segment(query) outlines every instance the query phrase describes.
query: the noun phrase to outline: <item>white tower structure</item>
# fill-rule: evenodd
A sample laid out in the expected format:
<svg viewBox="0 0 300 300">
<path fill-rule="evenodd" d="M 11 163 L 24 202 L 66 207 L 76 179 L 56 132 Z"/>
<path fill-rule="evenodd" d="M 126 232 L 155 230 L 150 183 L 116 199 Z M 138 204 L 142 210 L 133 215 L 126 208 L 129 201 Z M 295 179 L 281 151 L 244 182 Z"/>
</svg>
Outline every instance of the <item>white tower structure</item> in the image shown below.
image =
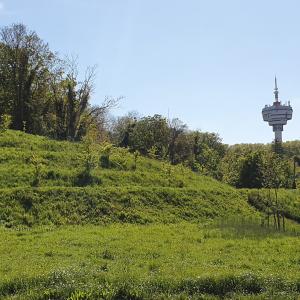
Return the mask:
<svg viewBox="0 0 300 300">
<path fill-rule="evenodd" d="M 293 110 L 289 101 L 288 104 L 286 104 L 282 105 L 278 97 L 279 91 L 278 93 L 277 80 L 275 76 L 275 88 L 274 90 L 275 100 L 272 105 L 264 105 L 266 106 L 262 109 L 262 113 L 263 119 L 264 121 L 268 122 L 269 126 L 272 126 L 275 134 L 275 142 L 277 142 L 281 143 L 282 141 L 282 137 L 283 125 L 286 125 L 288 120 L 292 119 Z"/>
</svg>

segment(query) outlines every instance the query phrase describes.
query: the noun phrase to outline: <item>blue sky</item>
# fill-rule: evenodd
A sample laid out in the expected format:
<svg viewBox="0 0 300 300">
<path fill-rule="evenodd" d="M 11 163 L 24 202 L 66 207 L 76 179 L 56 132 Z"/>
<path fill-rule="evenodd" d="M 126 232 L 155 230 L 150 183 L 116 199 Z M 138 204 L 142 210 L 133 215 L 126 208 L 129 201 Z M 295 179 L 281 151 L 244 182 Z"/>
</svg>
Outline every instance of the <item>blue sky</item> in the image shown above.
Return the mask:
<svg viewBox="0 0 300 300">
<path fill-rule="evenodd" d="M 97 65 L 96 89 L 92 100 L 93 104 L 100 104 L 106 95 L 115 96 L 125 96 L 119 107 L 113 111 L 113 115 L 121 115 L 134 110 L 143 115 L 161 114 L 165 116 L 178 117 L 192 129 L 197 129 L 219 133 L 225 143 L 241 143 L 270 142 L 273 138 L 272 128 L 262 121 L 261 110 L 264 105 L 273 102 L 274 75 L 277 73 L 280 99 L 284 102 L 290 100 L 294 110 L 294 118 L 284 127 L 283 140 L 300 139 L 300 1 L 258 0 L 205 0 L 105 0 L 0 0 L 0 26 L 21 22 L 37 32 L 40 37 L 49 43 L 51 49 L 63 55 L 76 55 L 82 71 L 89 65 Z"/>
</svg>

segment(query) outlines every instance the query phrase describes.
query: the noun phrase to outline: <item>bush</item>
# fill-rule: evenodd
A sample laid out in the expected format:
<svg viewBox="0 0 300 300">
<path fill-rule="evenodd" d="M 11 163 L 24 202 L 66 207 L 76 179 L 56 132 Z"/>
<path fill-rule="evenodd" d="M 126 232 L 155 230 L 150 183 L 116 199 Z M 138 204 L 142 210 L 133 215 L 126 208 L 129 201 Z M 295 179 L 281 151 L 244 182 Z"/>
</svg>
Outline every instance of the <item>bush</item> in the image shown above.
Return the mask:
<svg viewBox="0 0 300 300">
<path fill-rule="evenodd" d="M 91 185 L 99 185 L 103 182 L 102 181 L 101 179 L 97 177 L 92 175 L 91 173 L 86 170 L 82 170 L 77 176 L 74 181 L 74 185 L 77 186 L 82 186 L 80 187 Z"/>
<path fill-rule="evenodd" d="M 112 149 L 112 144 L 108 143 L 106 143 L 102 145 L 100 158 L 99 161 L 101 167 L 104 168 L 110 168 L 110 157 Z"/>
<path fill-rule="evenodd" d="M 38 187 L 40 184 L 42 177 L 42 173 L 43 163 L 44 163 L 43 159 L 39 157 L 35 154 L 33 154 L 30 159 L 30 161 L 32 165 L 34 168 L 34 173 L 33 180 L 31 184 L 34 187 Z"/>
<path fill-rule="evenodd" d="M 9 129 L 9 128 L 11 124 L 12 119 L 10 115 L 6 114 L 3 114 L 0 119 L 0 133 L 2 133 Z"/>
</svg>

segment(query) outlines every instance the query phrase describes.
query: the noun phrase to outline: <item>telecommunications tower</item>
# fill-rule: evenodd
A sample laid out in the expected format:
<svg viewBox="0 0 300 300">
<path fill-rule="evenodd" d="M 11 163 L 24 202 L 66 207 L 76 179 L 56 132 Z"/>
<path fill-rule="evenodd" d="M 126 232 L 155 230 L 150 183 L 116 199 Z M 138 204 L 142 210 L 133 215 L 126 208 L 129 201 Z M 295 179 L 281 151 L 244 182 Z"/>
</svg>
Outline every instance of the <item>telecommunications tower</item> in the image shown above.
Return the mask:
<svg viewBox="0 0 300 300">
<path fill-rule="evenodd" d="M 279 94 L 277 84 L 277 80 L 275 76 L 275 88 L 274 90 L 275 100 L 272 105 L 264 105 L 266 106 L 262 109 L 262 113 L 263 119 L 264 121 L 268 122 L 269 126 L 273 126 L 273 131 L 275 134 L 275 143 L 282 143 L 282 136 L 283 126 L 287 124 L 287 121 L 292 119 L 293 110 L 288 100 L 288 104 L 281 104 L 281 101 L 279 101 L 278 94 Z"/>
</svg>

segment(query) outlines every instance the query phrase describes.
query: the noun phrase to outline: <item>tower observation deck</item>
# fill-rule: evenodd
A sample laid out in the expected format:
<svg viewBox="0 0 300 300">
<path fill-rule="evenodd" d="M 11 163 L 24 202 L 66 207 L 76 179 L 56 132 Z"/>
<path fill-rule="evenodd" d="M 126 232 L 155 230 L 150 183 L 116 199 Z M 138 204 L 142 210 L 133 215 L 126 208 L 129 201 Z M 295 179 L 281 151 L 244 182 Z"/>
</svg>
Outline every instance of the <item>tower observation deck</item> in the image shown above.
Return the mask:
<svg viewBox="0 0 300 300">
<path fill-rule="evenodd" d="M 281 143 L 282 141 L 282 136 L 283 126 L 287 124 L 287 121 L 292 119 L 293 110 L 289 101 L 288 104 L 283 104 L 279 101 L 278 94 L 279 94 L 277 84 L 277 80 L 275 76 L 275 88 L 274 90 L 275 100 L 272 105 L 264 105 L 266 106 L 262 109 L 262 113 L 263 119 L 264 121 L 268 122 L 269 126 L 273 126 L 273 131 L 275 134 L 275 142 L 277 142 Z"/>
</svg>

